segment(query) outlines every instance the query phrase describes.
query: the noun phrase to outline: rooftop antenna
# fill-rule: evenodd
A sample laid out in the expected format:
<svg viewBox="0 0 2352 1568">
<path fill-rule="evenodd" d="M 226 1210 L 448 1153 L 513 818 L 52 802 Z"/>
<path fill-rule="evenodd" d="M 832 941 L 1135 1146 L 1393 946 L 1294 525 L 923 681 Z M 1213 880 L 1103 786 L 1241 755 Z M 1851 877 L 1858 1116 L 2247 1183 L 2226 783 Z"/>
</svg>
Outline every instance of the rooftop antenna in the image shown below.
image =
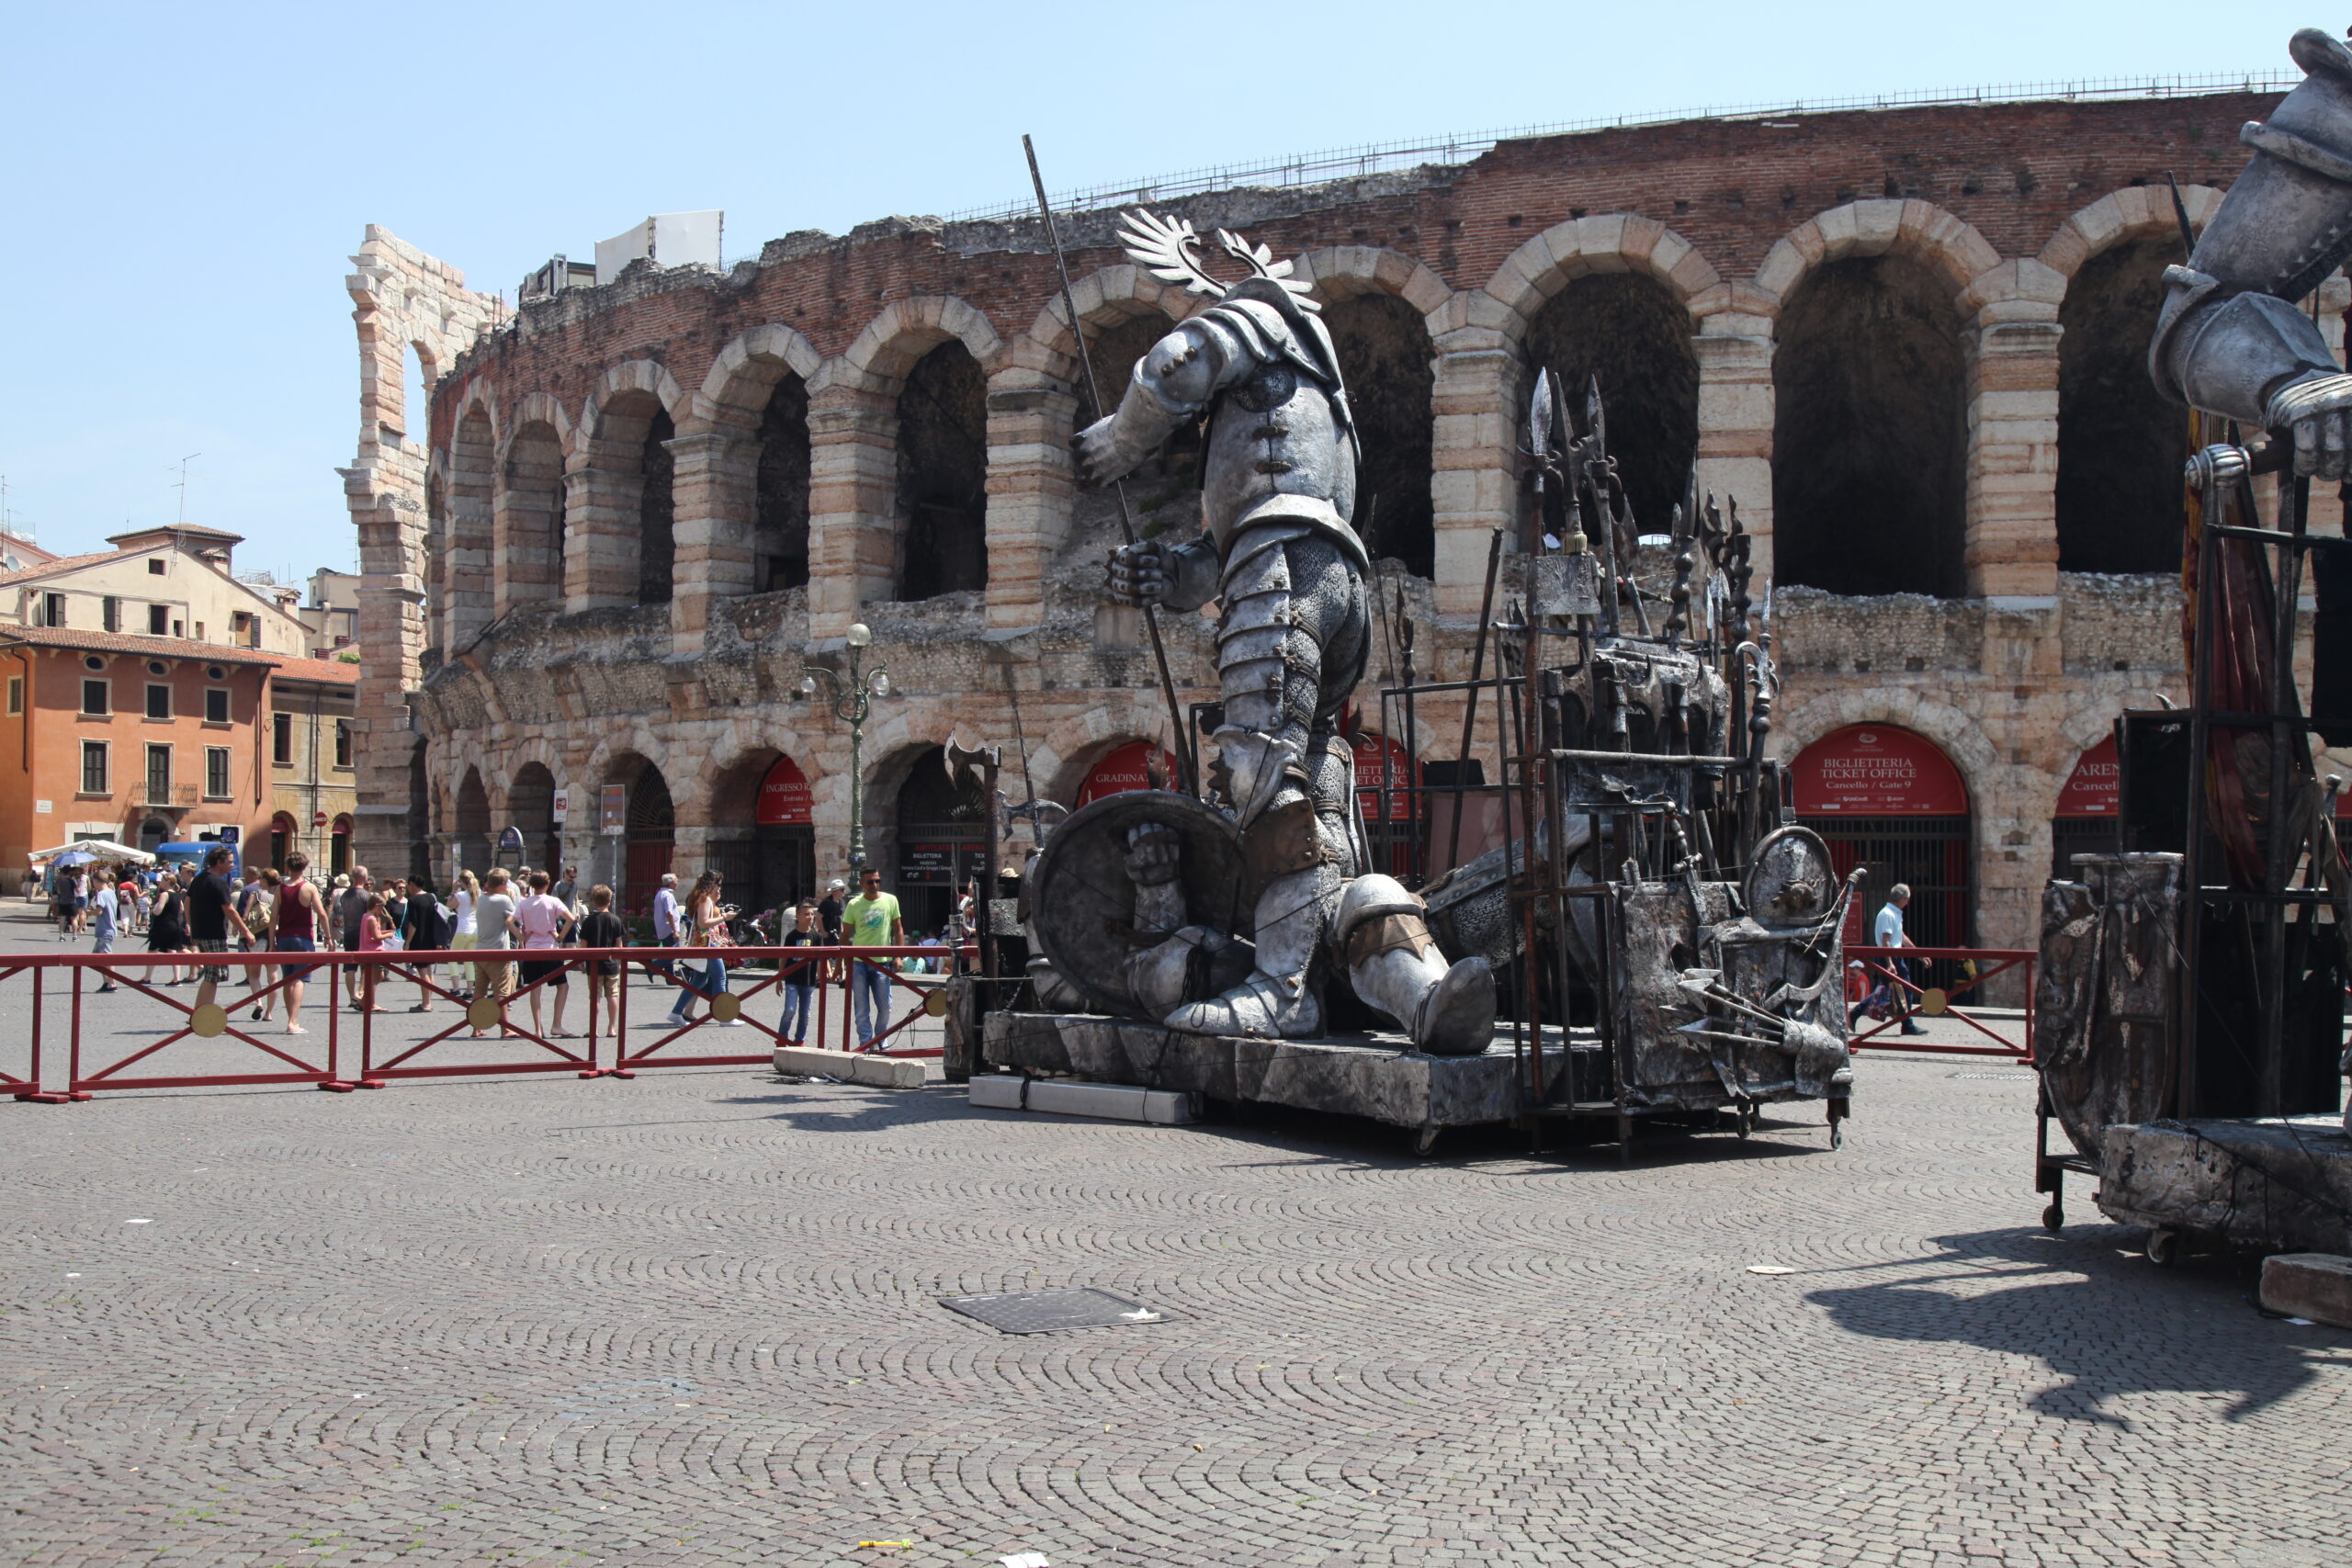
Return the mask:
<svg viewBox="0 0 2352 1568">
<path fill-rule="evenodd" d="M 180 479 L 175 488 L 179 491 L 177 521 L 175 526 L 184 527 L 187 491 L 188 482 L 187 468 L 190 462 L 203 454 L 198 453 L 185 456 L 177 464 Z"/>
</svg>

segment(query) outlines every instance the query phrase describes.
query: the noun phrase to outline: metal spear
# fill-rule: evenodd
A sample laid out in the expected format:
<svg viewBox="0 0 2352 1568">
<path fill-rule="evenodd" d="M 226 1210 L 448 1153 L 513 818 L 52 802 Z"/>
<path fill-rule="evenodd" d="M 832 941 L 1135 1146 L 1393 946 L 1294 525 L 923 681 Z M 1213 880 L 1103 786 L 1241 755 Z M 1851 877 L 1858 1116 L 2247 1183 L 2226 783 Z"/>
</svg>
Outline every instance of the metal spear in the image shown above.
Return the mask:
<svg viewBox="0 0 2352 1568">
<path fill-rule="evenodd" d="M 1110 412 L 1102 400 L 1085 340 L 1084 324 L 1077 310 L 1068 264 L 1030 136 L 1024 133 L 1023 141 L 1039 208 L 1056 259 L 1066 310 L 1069 316 L 1085 388 L 1097 420 Z M 1162 690 L 1170 712 L 1182 792 L 1200 795 L 1197 760 L 1189 726 L 1178 698 L 1157 618 L 1156 606 L 1147 603 L 1141 606 Z M 1114 481 L 1125 544 L 1134 545 L 1139 541 L 1123 479 Z"/>
</svg>

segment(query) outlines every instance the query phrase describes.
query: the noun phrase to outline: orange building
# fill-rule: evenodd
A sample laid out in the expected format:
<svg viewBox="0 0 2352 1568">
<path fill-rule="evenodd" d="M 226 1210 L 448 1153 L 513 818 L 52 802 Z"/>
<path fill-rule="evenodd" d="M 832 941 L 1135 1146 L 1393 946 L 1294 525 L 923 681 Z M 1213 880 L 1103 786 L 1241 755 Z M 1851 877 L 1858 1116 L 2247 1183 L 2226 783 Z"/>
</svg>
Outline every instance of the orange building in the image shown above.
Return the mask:
<svg viewBox="0 0 2352 1568">
<path fill-rule="evenodd" d="M 0 679 L 5 681 L 6 755 L 0 755 L 0 865 L 24 865 L 31 853 L 82 837 L 104 837 L 151 849 L 159 842 L 191 840 L 232 826 L 248 843 L 267 831 L 274 811 L 275 782 L 266 751 L 271 675 L 283 659 L 251 649 L 168 637 L 138 637 L 66 627 L 0 626 Z"/>
</svg>

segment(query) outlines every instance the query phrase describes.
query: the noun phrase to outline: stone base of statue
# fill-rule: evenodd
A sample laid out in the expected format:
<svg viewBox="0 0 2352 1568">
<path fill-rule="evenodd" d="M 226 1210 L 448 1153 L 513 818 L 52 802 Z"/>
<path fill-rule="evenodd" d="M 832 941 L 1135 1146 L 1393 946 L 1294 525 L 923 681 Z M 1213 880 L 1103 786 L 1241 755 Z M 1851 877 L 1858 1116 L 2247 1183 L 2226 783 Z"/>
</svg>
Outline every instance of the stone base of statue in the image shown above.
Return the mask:
<svg viewBox="0 0 2352 1568">
<path fill-rule="evenodd" d="M 1532 1075 L 1523 1052 L 1515 1054 L 1507 1026 L 1483 1055 L 1435 1055 L 1420 1053 L 1400 1033 L 1339 1034 L 1313 1041 L 1191 1034 L 1156 1024 L 1088 1014 L 998 1012 L 986 1019 L 984 1058 L 993 1067 L 1197 1094 L 1212 1100 L 1351 1115 L 1430 1134 L 1439 1129 L 1505 1122 L 1520 1115 L 1529 1100 L 1521 1083 Z M 1563 1044 L 1556 1031 L 1547 1032 L 1544 1059 L 1545 1082 L 1607 1096 L 1607 1067 L 1596 1040 L 1577 1037 Z"/>
</svg>

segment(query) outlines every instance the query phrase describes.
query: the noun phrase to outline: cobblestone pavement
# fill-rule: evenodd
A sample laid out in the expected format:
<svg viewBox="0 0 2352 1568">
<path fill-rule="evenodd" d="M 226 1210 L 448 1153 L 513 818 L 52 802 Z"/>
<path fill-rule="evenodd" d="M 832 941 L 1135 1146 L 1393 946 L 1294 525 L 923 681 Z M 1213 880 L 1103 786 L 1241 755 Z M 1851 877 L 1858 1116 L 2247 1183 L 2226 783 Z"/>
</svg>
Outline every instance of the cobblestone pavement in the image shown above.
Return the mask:
<svg viewBox="0 0 2352 1568">
<path fill-rule="evenodd" d="M 2030 1080 L 1999 1062 L 1867 1056 L 1846 1149 L 1811 1121 L 1769 1122 L 1754 1141 L 1655 1133 L 1623 1169 L 1607 1148 L 1531 1156 L 1518 1139 L 1458 1135 L 1419 1162 L 1394 1131 L 1295 1117 L 1171 1130 L 974 1111 L 945 1085 L 895 1094 L 728 1067 L 600 1080 L 467 1078 L 337 1097 L 300 1089 L 146 1091 L 67 1107 L 0 1107 L 0 1560 L 14 1564 L 597 1563 L 980 1564 L 1034 1551 L 1059 1568 L 1298 1564 L 2308 1564 L 2345 1561 L 2352 1336 L 2259 1316 L 2243 1267 L 2195 1258 L 2158 1271 L 2078 1193 L 2064 1236 L 2042 1235 L 2029 1174 Z M 1097 1285 L 1173 1314 L 1153 1325 L 1006 1337 L 934 1304 L 943 1293 Z"/>
</svg>

